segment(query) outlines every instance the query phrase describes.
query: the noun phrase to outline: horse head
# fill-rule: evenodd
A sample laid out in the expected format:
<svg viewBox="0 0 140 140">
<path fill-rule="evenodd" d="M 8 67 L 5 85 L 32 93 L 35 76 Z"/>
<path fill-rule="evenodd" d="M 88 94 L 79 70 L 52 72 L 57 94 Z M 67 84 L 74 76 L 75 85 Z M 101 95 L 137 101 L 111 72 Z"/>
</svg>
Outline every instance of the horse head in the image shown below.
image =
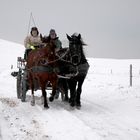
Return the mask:
<svg viewBox="0 0 140 140">
<path fill-rule="evenodd" d="M 42 36 L 42 34 L 40 34 L 40 36 L 42 43 L 49 43 L 51 39 L 49 36 Z"/>
<path fill-rule="evenodd" d="M 81 61 L 82 56 L 83 52 L 83 47 L 81 47 L 85 44 L 82 42 L 81 35 L 81 34 L 76 35 L 78 34 L 74 34 L 71 36 L 67 35 L 67 39 L 69 40 L 69 47 L 71 63 L 75 64 L 73 65 L 78 65 Z"/>
<path fill-rule="evenodd" d="M 44 42 L 44 45 L 46 49 L 45 48 L 44 51 L 46 50 L 46 54 L 47 54 L 48 61 L 52 61 L 56 58 L 55 49 L 56 47 L 54 41 L 49 38 L 51 37 L 48 37 L 44 36 L 44 38 L 41 34 L 40 37 L 43 44 Z"/>
</svg>

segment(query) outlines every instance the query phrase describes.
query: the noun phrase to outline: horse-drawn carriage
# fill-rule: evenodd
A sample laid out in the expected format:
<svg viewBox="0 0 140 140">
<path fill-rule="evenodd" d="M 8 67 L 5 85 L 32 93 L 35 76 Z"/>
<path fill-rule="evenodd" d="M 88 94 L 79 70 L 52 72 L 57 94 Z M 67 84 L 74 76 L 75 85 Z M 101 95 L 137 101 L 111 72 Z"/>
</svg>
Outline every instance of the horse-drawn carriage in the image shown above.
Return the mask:
<svg viewBox="0 0 140 140">
<path fill-rule="evenodd" d="M 34 91 L 40 89 L 42 90 L 42 95 L 44 98 L 44 107 L 48 108 L 48 105 L 46 95 L 46 89 L 50 89 L 52 90 L 52 94 L 49 98 L 50 101 L 53 101 L 56 93 L 56 91 L 61 91 L 63 96 L 62 97 L 64 100 L 64 95 L 66 100 L 70 99 L 69 100 L 71 107 L 76 106 L 80 107 L 81 106 L 80 97 L 82 89 L 81 89 L 85 78 L 88 71 L 89 65 L 86 59 L 84 54 L 82 45 L 84 45 L 84 44 L 81 40 L 81 36 L 80 34 L 77 36 L 71 36 L 71 37 L 67 35 L 67 37 L 69 41 L 69 48 L 65 48 L 56 53 L 55 54 L 54 46 L 53 42 L 47 42 L 46 47 L 44 48 L 33 51 L 28 55 L 27 61 L 20 57 L 18 57 L 17 62 L 18 71 L 17 76 L 17 98 L 22 99 L 20 100 L 24 102 L 26 98 L 26 93 L 30 88 L 32 93 L 32 98 L 31 105 L 34 105 L 35 103 Z M 70 91 L 70 98 L 68 98 L 68 88 Z M 51 87 L 47 85 L 50 83 Z"/>
</svg>

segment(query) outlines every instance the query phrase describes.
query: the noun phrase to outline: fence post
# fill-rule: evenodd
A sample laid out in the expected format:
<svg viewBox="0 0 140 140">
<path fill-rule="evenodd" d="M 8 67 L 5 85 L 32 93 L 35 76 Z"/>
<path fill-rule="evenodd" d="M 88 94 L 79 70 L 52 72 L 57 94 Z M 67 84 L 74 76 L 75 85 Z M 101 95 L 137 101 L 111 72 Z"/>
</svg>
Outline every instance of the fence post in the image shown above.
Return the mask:
<svg viewBox="0 0 140 140">
<path fill-rule="evenodd" d="M 132 64 L 130 64 L 130 85 L 132 88 L 132 76 L 133 78 L 132 73 Z"/>
</svg>

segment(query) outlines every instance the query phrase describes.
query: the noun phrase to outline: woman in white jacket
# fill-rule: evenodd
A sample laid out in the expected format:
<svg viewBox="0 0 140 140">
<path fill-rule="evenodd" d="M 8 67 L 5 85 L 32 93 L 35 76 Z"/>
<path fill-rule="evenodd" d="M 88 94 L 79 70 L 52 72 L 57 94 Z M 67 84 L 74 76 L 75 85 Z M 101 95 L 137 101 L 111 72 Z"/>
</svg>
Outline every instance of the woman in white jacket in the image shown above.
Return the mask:
<svg viewBox="0 0 140 140">
<path fill-rule="evenodd" d="M 38 27 L 32 27 L 31 30 L 30 35 L 27 36 L 24 41 L 24 45 L 26 50 L 25 49 L 25 53 L 24 58 L 27 59 L 27 57 L 30 51 L 40 47 L 42 44 L 41 38 L 40 38 L 38 29 L 36 28 Z"/>
</svg>

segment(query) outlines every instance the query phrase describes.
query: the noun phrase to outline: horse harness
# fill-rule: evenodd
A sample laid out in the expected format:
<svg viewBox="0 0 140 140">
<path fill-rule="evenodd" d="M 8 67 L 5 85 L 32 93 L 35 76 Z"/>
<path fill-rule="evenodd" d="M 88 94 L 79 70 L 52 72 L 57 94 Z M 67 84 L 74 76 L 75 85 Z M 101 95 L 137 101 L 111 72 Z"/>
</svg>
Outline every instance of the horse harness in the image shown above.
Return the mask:
<svg viewBox="0 0 140 140">
<path fill-rule="evenodd" d="M 59 78 L 70 79 L 70 78 L 78 76 L 79 74 L 81 75 L 85 75 L 86 72 L 89 66 L 89 64 L 87 63 L 81 64 L 77 64 L 79 65 L 74 66 L 76 71 L 76 73 L 71 73 L 63 75 L 60 75 L 59 72 L 59 67 L 50 65 L 52 64 L 59 61 L 60 59 L 62 62 L 71 63 L 73 65 L 71 62 L 72 61 L 65 60 L 64 57 L 69 53 L 69 49 L 67 49 L 65 53 L 61 56 L 60 57 L 57 53 L 57 56 L 58 58 L 54 60 L 48 62 L 45 58 L 43 58 L 41 59 L 46 61 L 45 62 L 38 66 L 39 65 L 34 66 L 29 69 L 27 69 L 27 71 L 31 71 L 36 73 L 41 72 L 46 72 L 51 74 L 52 73 L 56 73 Z"/>
</svg>

